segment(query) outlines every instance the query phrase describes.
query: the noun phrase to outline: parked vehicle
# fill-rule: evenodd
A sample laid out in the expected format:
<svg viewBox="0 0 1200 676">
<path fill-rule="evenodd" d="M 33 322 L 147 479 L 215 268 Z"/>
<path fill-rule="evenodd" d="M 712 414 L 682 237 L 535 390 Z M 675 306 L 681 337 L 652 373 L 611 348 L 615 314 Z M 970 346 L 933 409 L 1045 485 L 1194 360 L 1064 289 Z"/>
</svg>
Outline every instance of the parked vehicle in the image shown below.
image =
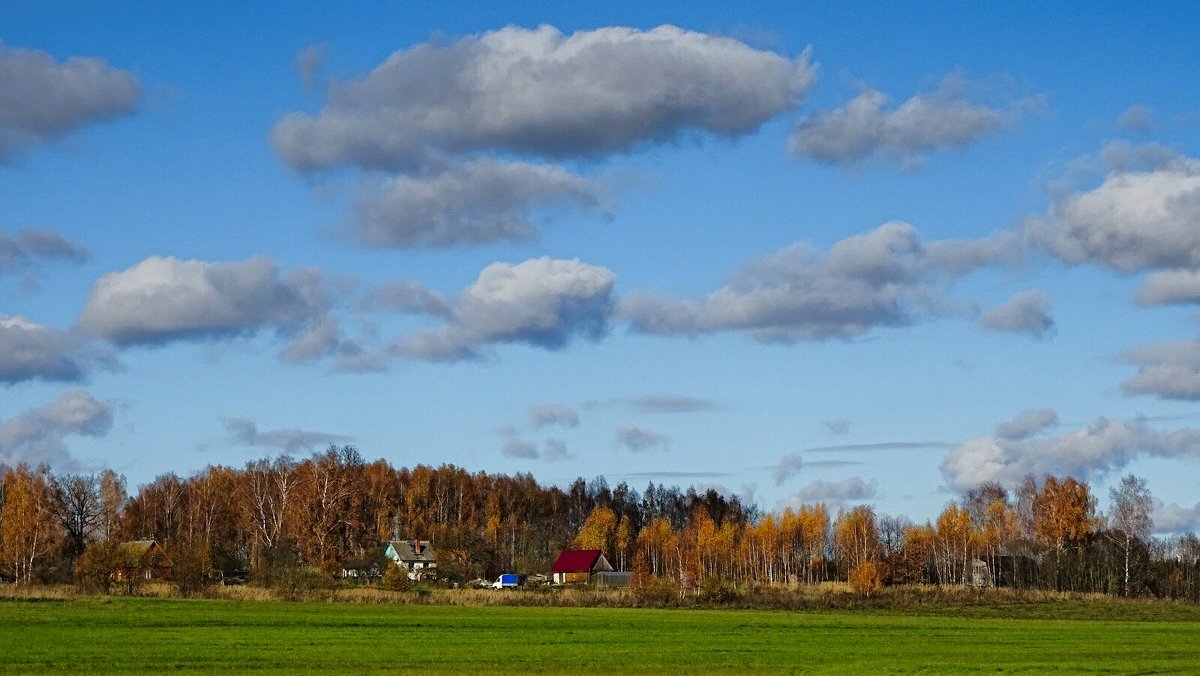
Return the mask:
<svg viewBox="0 0 1200 676">
<path fill-rule="evenodd" d="M 496 589 L 500 589 L 515 588 L 519 586 L 519 575 L 506 573 L 501 575 L 491 584 L 491 588 Z"/>
</svg>

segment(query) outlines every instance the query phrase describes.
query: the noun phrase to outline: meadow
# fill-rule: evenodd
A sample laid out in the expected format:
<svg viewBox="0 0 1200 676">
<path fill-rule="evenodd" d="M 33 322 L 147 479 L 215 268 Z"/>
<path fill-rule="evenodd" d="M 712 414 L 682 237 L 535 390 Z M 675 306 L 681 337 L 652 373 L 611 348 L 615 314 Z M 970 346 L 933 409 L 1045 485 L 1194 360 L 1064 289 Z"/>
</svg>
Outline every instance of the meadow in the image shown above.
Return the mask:
<svg viewBox="0 0 1200 676">
<path fill-rule="evenodd" d="M 1015 672 L 1200 673 L 1200 613 L 1194 605 L 1072 602 L 912 609 L 810 611 L 552 607 L 254 601 L 122 597 L 0 599 L 0 672 L 76 672 L 125 673 L 142 671 L 362 673 L 418 669 L 425 673 L 504 672 L 680 673 L 718 671 L 856 673 L 905 672 Z"/>
</svg>

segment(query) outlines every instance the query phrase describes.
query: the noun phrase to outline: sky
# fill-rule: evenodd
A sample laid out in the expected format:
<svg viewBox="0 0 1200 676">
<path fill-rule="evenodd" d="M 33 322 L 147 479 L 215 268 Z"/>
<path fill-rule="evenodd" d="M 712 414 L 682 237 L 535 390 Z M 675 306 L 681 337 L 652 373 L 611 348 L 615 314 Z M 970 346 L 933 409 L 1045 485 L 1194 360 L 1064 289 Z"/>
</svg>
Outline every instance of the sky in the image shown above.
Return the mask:
<svg viewBox="0 0 1200 676">
<path fill-rule="evenodd" d="M 764 3 L 747 7 L 715 3 L 449 3 L 108 3 L 89 5 L 40 1 L 0 5 L 0 463 L 47 463 L 56 471 L 119 470 L 135 485 L 283 453 L 301 458 L 334 442 L 401 466 L 452 464 L 489 473 L 529 472 L 544 484 L 566 485 L 576 478 L 714 488 L 774 512 L 799 503 L 862 504 L 922 522 L 982 480 L 1013 486 L 1029 473 L 1085 478 L 1107 510 L 1109 488 L 1130 472 L 1145 478 L 1157 501 L 1158 532 L 1200 529 L 1200 338 L 1200 16 L 1189 3 Z"/>
</svg>

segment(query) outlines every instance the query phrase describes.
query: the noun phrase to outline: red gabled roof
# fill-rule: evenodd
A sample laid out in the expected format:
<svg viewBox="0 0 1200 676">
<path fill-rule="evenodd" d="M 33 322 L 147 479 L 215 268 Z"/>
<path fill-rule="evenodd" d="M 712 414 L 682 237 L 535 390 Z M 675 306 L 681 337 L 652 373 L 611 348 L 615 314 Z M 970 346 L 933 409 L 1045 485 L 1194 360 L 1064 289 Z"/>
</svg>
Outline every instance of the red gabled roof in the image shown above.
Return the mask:
<svg viewBox="0 0 1200 676">
<path fill-rule="evenodd" d="M 566 550 L 562 552 L 552 567 L 551 572 L 556 573 L 583 572 L 590 571 L 601 555 L 601 549 L 589 549 L 587 550 Z"/>
</svg>

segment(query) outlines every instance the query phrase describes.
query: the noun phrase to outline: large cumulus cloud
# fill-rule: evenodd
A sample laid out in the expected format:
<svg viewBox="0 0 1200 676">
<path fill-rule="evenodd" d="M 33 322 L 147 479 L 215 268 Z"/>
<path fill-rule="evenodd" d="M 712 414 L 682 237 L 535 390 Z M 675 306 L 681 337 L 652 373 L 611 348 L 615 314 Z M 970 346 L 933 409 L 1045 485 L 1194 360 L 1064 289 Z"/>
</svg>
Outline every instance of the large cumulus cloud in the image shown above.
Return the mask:
<svg viewBox="0 0 1200 676">
<path fill-rule="evenodd" d="M 552 350 L 561 349 L 575 339 L 597 340 L 607 332 L 614 304 L 612 296 L 615 276 L 609 269 L 576 261 L 541 257 L 516 264 L 494 263 L 482 270 L 476 281 L 454 299 L 446 323 L 437 328 L 415 332 L 403 337 L 394 344 L 393 351 L 400 356 L 435 361 L 450 361 L 478 358 L 488 346 L 506 343 L 521 343 Z"/>
<path fill-rule="evenodd" d="M 93 286 L 77 323 L 82 330 L 121 346 L 162 344 L 173 340 L 250 334 L 262 329 L 297 330 L 304 324 L 322 316 L 328 308 L 327 292 L 319 271 L 302 268 L 281 275 L 278 265 L 265 258 L 253 258 L 240 262 L 218 263 L 153 256 L 123 271 L 104 274 Z"/>
<path fill-rule="evenodd" d="M 789 342 L 856 337 L 877 328 L 910 325 L 923 315 L 940 314 L 948 307 L 940 286 L 983 264 L 1010 257 L 1020 243 L 1007 235 L 976 241 L 922 243 L 914 226 L 901 222 L 889 222 L 866 234 L 849 237 L 834 244 L 825 255 L 805 243 L 795 244 L 746 265 L 727 285 L 700 299 L 677 299 L 658 294 L 639 293 L 626 296 L 620 309 L 635 331 L 644 333 L 693 335 L 733 330 L 744 331 L 757 340 L 767 342 Z"/>
<path fill-rule="evenodd" d="M 954 490 L 965 491 L 986 480 L 1014 486 L 1027 474 L 1070 476 L 1085 480 L 1119 470 L 1135 458 L 1144 455 L 1156 457 L 1200 459 L 1200 430 L 1188 429 L 1166 432 L 1153 430 L 1143 420 L 1121 421 L 1102 417 L 1085 427 L 1050 436 L 1031 435 L 1029 426 L 1019 421 L 999 427 L 1002 432 L 1009 427 L 1022 428 L 1022 433 L 1007 437 L 999 435 L 968 440 L 952 449 L 942 461 L 940 470 L 948 485 Z M 1057 418 L 1042 411 L 1035 414 L 1048 422 Z"/>
<path fill-rule="evenodd" d="M 372 172 L 371 187 L 361 192 L 344 224 L 351 237 L 367 247 L 475 245 L 533 238 L 547 212 L 565 205 L 590 210 L 605 206 L 604 191 L 597 180 L 570 172 L 554 161 L 598 158 L 692 135 L 737 136 L 753 132 L 767 120 L 801 103 L 816 74 L 806 54 L 793 59 L 751 47 L 737 40 L 665 26 L 646 31 L 615 26 L 565 35 L 553 26 L 530 29 L 511 27 L 450 41 L 429 41 L 395 53 L 367 75 L 328 86 L 323 107 L 315 114 L 293 112 L 277 122 L 270 139 L 278 155 L 297 171 L 315 171 L 344 167 Z"/>
<path fill-rule="evenodd" d="M 1032 220 L 1028 229 L 1034 241 L 1069 264 L 1092 264 L 1128 274 L 1146 273 L 1134 299 L 1143 306 L 1200 304 L 1200 160 L 1180 155 L 1154 143 L 1137 147 L 1116 142 L 1105 147 L 1099 154 L 1108 171 L 1100 184 L 1090 189 L 1065 193 L 1055 200 L 1045 217 Z M 1200 348 L 1196 341 L 1173 341 L 1145 345 L 1129 350 L 1124 359 L 1138 366 L 1138 372 L 1123 384 L 1125 393 L 1150 395 L 1170 399 L 1200 399 Z"/>
<path fill-rule="evenodd" d="M 1099 186 L 1089 190 L 1065 195 L 1055 201 L 1046 217 L 1032 223 L 1032 232 L 1049 251 L 1072 264 L 1091 263 L 1124 272 L 1179 269 L 1194 270 L 1200 267 L 1200 160 L 1177 156 L 1152 168 L 1117 168 L 1110 172 Z M 1151 293 L 1146 302 L 1155 302 L 1156 295 Z"/>
<path fill-rule="evenodd" d="M 731 136 L 751 132 L 769 118 L 800 103 L 815 74 L 805 55 L 794 60 L 752 48 L 736 40 L 664 26 L 647 31 L 612 26 L 568 35 L 547 24 L 533 30 L 513 26 L 448 42 L 428 42 L 397 52 L 363 78 L 330 86 L 324 108 L 318 114 L 290 113 L 277 124 L 270 138 L 276 150 L 294 169 L 309 170 L 345 165 L 373 168 L 402 169 L 425 165 L 431 154 L 468 154 L 485 149 L 550 157 L 568 157 L 625 151 L 644 141 L 667 141 L 690 129 Z"/>
<path fill-rule="evenodd" d="M 141 94 L 141 88 L 134 73 L 111 67 L 102 59 L 91 57 L 73 57 L 61 62 L 45 52 L 14 47 L 0 43 L 0 120 L 0 164 L 7 162 L 29 147 L 61 136 L 90 123 L 110 119 L 133 112 Z"/>
</svg>

